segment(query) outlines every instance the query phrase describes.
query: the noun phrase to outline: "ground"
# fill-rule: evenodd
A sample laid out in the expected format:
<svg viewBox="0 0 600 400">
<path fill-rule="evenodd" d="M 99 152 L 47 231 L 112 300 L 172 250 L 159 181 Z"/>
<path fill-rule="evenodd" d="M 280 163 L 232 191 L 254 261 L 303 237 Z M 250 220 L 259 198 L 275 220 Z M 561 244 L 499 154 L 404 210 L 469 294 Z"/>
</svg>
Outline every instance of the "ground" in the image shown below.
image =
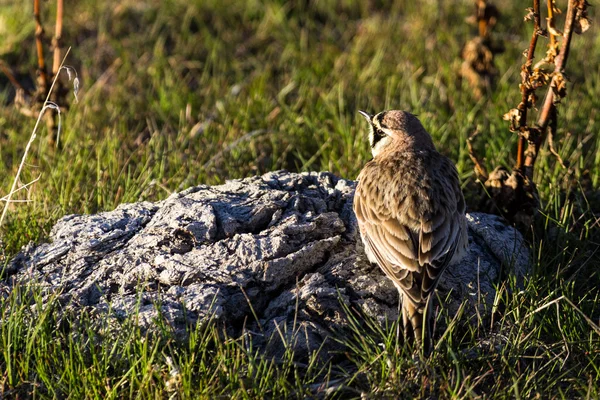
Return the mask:
<svg viewBox="0 0 600 400">
<path fill-rule="evenodd" d="M 21 181 L 40 180 L 15 197 L 32 201 L 12 204 L 1 231 L 5 260 L 13 256 L 26 242 L 44 240 L 55 221 L 65 214 L 108 211 L 125 202 L 165 199 L 170 193 L 201 183 L 212 184 L 283 168 L 296 171 L 327 170 L 352 180 L 369 157 L 366 123 L 356 110 L 372 112 L 396 107 L 418 114 L 440 151 L 456 162 L 470 208 L 476 208 L 480 196 L 465 140 L 478 127 L 481 132 L 473 146 L 489 167 L 513 165 L 517 139 L 501 116 L 519 103 L 519 71 L 533 26 L 523 21 L 525 3 L 497 4 L 502 14 L 493 32 L 507 49 L 494 60 L 500 75 L 494 88 L 479 100 L 459 74 L 462 44 L 475 35 L 475 28 L 464 21 L 474 7 L 470 1 L 453 2 L 369 1 L 150 1 L 98 2 L 84 0 L 66 7 L 63 43 L 72 50 L 65 63 L 76 68 L 81 84 L 79 101 L 63 112 L 59 148 L 50 148 L 43 128 L 28 155 Z M 357 336 L 349 340 L 348 364 L 331 366 L 299 365 L 289 360 L 280 364 L 260 357 L 249 344 L 224 337 L 219 328 L 208 324 L 193 331 L 188 343 L 173 342 L 167 326 L 159 337 L 146 337 L 135 329 L 124 329 L 118 341 L 107 340 L 88 326 L 85 314 L 59 319 L 58 306 L 35 314 L 35 289 L 4 295 L 0 301 L 0 391 L 23 396 L 123 398 L 171 395 L 252 398 L 288 396 L 301 397 L 319 390 L 321 382 L 334 381 L 357 396 L 361 394 L 449 397 L 599 397 L 600 381 L 598 241 L 600 236 L 596 215 L 600 209 L 597 109 L 600 105 L 600 45 L 595 7 L 591 8 L 593 27 L 582 36 L 575 36 L 566 72 L 569 79 L 568 96 L 560 103 L 556 147 L 571 168 L 563 169 L 544 146 L 535 175 L 543 205 L 533 227 L 525 233 L 531 245 L 535 272 L 522 291 L 501 290 L 498 316 L 474 326 L 454 315 L 439 316 L 454 322 L 439 351 L 423 363 L 413 360 L 406 345 L 397 353 L 392 339 L 396 330 L 366 332 L 365 321 L 356 322 Z M 34 24 L 31 3 L 3 5 L 0 11 L 0 57 L 26 86 L 35 72 Z M 36 120 L 20 115 L 13 104 L 14 91 L 6 78 L 0 74 L 0 190 L 3 196 L 8 192 Z M 54 2 L 42 2 L 42 17 L 48 37 L 53 31 Z M 477 343 L 494 350 L 478 356 L 461 351 Z"/>
</svg>

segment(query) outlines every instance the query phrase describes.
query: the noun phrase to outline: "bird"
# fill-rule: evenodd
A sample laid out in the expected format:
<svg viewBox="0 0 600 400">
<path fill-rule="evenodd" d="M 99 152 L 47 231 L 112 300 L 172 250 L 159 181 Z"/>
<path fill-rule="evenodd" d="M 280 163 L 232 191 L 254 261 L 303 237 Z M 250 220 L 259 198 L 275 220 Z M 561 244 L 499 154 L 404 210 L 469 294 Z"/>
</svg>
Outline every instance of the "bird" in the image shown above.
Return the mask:
<svg viewBox="0 0 600 400">
<path fill-rule="evenodd" d="M 414 341 L 417 348 L 429 355 L 432 346 L 431 305 L 435 289 L 442 274 L 448 265 L 460 262 L 468 248 L 468 236 L 465 212 L 466 208 L 457 170 L 453 162 L 437 151 L 430 135 L 415 115 L 402 110 L 387 110 L 374 115 L 359 111 L 369 122 L 369 142 L 373 158 L 365 164 L 358 176 L 353 206 L 365 252 L 369 261 L 379 266 L 399 291 L 399 311 L 401 315 L 405 340 Z"/>
</svg>

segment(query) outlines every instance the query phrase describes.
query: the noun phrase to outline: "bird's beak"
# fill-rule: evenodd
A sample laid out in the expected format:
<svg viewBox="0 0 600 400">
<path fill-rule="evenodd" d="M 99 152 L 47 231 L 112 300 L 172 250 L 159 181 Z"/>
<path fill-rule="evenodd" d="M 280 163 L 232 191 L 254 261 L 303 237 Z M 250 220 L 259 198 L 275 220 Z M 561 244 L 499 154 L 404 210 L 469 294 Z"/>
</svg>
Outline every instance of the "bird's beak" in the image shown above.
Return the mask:
<svg viewBox="0 0 600 400">
<path fill-rule="evenodd" d="M 369 123 L 373 122 L 372 121 L 372 117 L 374 117 L 366 112 L 359 110 L 358 112 L 364 117 L 366 118 Z"/>
</svg>

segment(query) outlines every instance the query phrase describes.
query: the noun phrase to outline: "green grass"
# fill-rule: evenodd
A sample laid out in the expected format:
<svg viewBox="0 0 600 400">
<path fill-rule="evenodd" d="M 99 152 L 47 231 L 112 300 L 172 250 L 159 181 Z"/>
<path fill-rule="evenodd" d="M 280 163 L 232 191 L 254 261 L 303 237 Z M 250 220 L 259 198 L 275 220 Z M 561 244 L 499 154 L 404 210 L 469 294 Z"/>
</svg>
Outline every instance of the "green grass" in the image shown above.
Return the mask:
<svg viewBox="0 0 600 400">
<path fill-rule="evenodd" d="M 123 202 L 164 199 L 171 192 L 202 183 L 212 184 L 282 168 L 293 170 L 328 170 L 352 180 L 369 157 L 365 123 L 356 110 L 406 109 L 418 114 L 441 151 L 456 162 L 470 203 L 476 206 L 478 194 L 465 141 L 478 125 L 482 133 L 474 146 L 489 166 L 514 165 L 516 139 L 501 116 L 519 103 L 519 72 L 531 27 L 522 22 L 525 4 L 498 5 L 503 14 L 494 30 L 507 48 L 495 61 L 501 75 L 491 96 L 478 101 L 457 75 L 461 45 L 475 33 L 463 20 L 472 10 L 471 2 L 388 2 L 334 1 L 197 1 L 95 2 L 87 0 L 66 8 L 64 42 L 73 49 L 66 63 L 75 67 L 82 82 L 79 102 L 63 115 L 62 149 L 51 150 L 42 134 L 29 155 L 22 182 L 42 177 L 29 191 L 16 197 L 33 201 L 12 205 L 2 232 L 2 249 L 8 259 L 29 241 L 42 241 L 55 221 L 65 214 L 108 211 Z M 502 311 L 492 323 L 442 314 L 442 321 L 455 321 L 436 353 L 428 360 L 415 362 L 404 347 L 396 353 L 393 327 L 383 330 L 359 317 L 344 365 L 296 364 L 291 353 L 280 364 L 264 359 L 248 340 L 228 338 L 215 323 L 191 329 L 189 340 L 181 343 L 166 329 L 148 336 L 130 325 L 119 337 L 107 339 L 97 321 L 87 314 L 60 317 L 60 307 L 54 303 L 37 313 L 28 306 L 40 301 L 40 292 L 23 287 L 0 298 L 0 391 L 17 396 L 90 398 L 157 397 L 181 396 L 254 398 L 306 396 L 327 379 L 343 385 L 338 396 L 387 395 L 457 397 L 600 397 L 599 331 L 598 271 L 600 235 L 596 216 L 600 209 L 597 111 L 600 107 L 600 41 L 594 24 L 584 36 L 576 36 L 568 64 L 569 92 L 559 108 L 557 148 L 572 170 L 563 170 L 544 147 L 535 173 L 542 203 L 540 215 L 529 234 L 535 270 L 524 291 L 501 291 Z M 0 75 L 0 155 L 0 191 L 8 192 L 35 121 L 16 112 L 9 83 Z M 0 17 L 0 57 L 22 74 L 32 74 L 35 67 L 32 12 L 30 3 L 2 5 Z M 167 356 L 180 368 L 174 393 L 166 390 L 171 368 Z M 483 343 L 479 354 L 465 350 L 493 335 L 500 344 Z M 52 19 L 51 3 L 44 3 L 44 22 Z"/>
</svg>

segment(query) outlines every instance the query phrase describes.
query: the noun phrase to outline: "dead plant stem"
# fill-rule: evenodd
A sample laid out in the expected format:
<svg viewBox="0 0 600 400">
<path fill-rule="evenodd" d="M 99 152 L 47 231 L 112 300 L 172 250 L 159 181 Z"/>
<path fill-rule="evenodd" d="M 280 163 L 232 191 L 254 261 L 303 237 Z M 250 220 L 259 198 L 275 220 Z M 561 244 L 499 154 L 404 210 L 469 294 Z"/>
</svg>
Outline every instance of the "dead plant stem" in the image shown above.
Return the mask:
<svg viewBox="0 0 600 400">
<path fill-rule="evenodd" d="M 524 135 L 527 124 L 527 117 L 529 105 L 529 98 L 531 93 L 535 90 L 528 84 L 534 57 L 537 40 L 541 30 L 540 23 L 540 0 L 533 0 L 533 9 L 534 27 L 527 54 L 527 59 L 522 69 L 522 83 L 521 87 L 522 99 L 517 108 L 519 111 L 519 124 L 520 134 L 518 143 L 517 158 L 515 169 L 523 173 L 523 162 L 526 138 Z"/>
<path fill-rule="evenodd" d="M 44 29 L 41 22 L 40 11 L 40 0 L 34 0 L 34 16 L 36 27 L 35 36 L 36 40 L 36 44 L 38 63 L 38 67 L 39 85 L 40 93 L 46 93 L 48 86 L 48 79 L 45 62 L 43 45 Z"/>
<path fill-rule="evenodd" d="M 532 178 L 534 165 L 542 142 L 545 136 L 546 130 L 550 122 L 553 115 L 556 115 L 554 102 L 555 98 L 554 91 L 560 79 L 562 79 L 563 74 L 569 54 L 571 41 L 574 31 L 574 25 L 576 14 L 576 9 L 580 0 L 569 0 L 561 48 L 559 53 L 555 60 L 555 68 L 552 80 L 549 86 L 536 124 L 535 135 L 528 142 L 524 164 L 527 177 Z"/>
<path fill-rule="evenodd" d="M 25 164 L 26 157 L 37 135 L 37 129 L 49 103 L 49 99 L 59 74 L 56 73 L 50 87 L 42 108 L 39 113 L 29 141 L 26 147 L 20 164 L 14 179 L 11 189 L 7 195 L 4 207 L 0 219 L 0 227 L 1 227 L 11 202 L 12 194 L 17 191 L 16 187 L 19 181 L 20 175 Z M 68 56 L 70 49 L 68 49 L 60 65 L 62 67 L 67 56 Z"/>
<path fill-rule="evenodd" d="M 62 41 L 63 14 L 63 0 L 57 0 L 57 9 L 56 20 L 55 33 L 52 44 L 53 45 L 54 55 L 52 72 L 54 75 L 58 74 L 61 65 Z"/>
</svg>

